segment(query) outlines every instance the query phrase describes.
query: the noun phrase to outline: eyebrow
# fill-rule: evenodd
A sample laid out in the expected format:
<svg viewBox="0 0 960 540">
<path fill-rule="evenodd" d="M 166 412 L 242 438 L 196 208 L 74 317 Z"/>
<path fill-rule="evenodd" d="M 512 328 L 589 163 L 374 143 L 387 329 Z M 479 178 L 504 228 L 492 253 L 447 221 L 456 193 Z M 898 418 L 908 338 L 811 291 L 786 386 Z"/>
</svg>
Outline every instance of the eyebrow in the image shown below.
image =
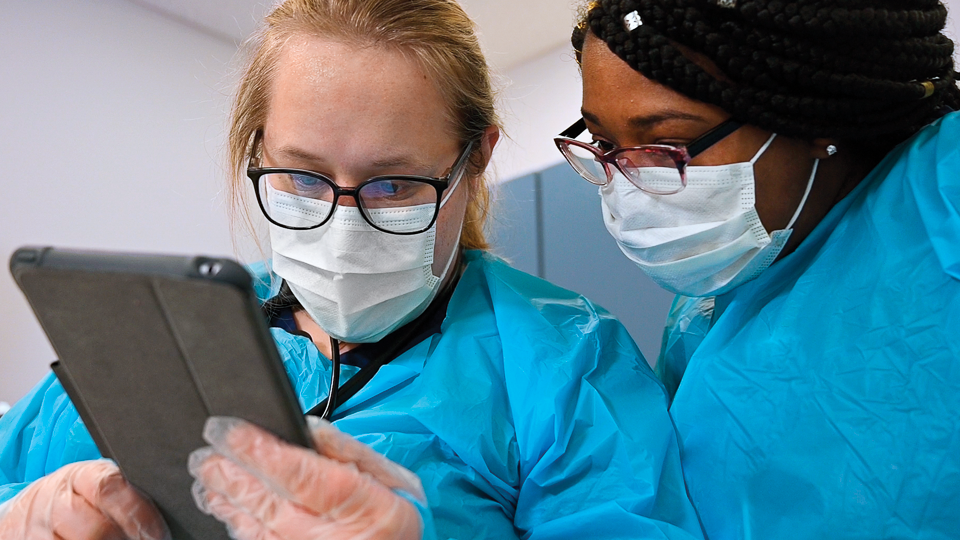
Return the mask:
<svg viewBox="0 0 960 540">
<path fill-rule="evenodd" d="M 371 163 L 371 167 L 377 169 L 402 168 L 409 168 L 421 170 L 425 170 L 430 168 L 430 166 L 410 156 L 400 155 L 389 156 L 375 160 Z M 276 149 L 276 154 L 303 161 L 307 161 L 324 164 L 328 161 L 322 157 L 300 148 L 292 146 L 284 146 Z"/>
<path fill-rule="evenodd" d="M 409 156 L 404 156 L 403 155 L 377 159 L 371 163 L 372 167 L 384 169 L 391 168 L 402 168 L 425 169 L 430 168 L 422 162 Z"/>
<path fill-rule="evenodd" d="M 707 123 L 706 119 L 700 116 L 680 111 L 669 110 L 646 116 L 637 116 L 629 118 L 626 122 L 632 127 L 642 129 L 649 129 L 657 125 L 669 121 L 676 120 L 697 121 L 695 122 Z M 583 118 L 601 127 L 602 124 L 597 116 L 585 110 L 580 110 Z"/>
<path fill-rule="evenodd" d="M 322 163 L 326 161 L 326 160 L 319 156 L 297 147 L 291 146 L 283 146 L 276 149 L 276 154 L 295 159 L 305 161 L 309 161 Z"/>
</svg>

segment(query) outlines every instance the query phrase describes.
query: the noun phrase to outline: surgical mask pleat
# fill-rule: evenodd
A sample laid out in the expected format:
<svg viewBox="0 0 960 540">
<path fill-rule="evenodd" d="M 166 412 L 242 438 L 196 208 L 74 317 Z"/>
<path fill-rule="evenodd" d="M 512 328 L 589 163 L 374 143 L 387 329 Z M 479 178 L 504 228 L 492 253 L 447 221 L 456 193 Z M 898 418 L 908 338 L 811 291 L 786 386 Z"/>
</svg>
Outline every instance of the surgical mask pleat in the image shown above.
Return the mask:
<svg viewBox="0 0 960 540">
<path fill-rule="evenodd" d="M 339 207 L 331 222 L 316 229 L 301 231 L 272 227 L 270 231 L 271 241 L 274 251 L 298 260 L 310 259 L 313 265 L 331 272 L 343 274 L 355 274 L 395 272 L 419 268 L 432 264 L 435 233 L 433 229 L 417 235 L 393 235 L 378 231 L 364 221 L 356 207 Z M 391 255 L 389 260 L 385 260 L 376 266 L 370 266 L 370 251 Z M 425 224 L 421 218 L 421 227 Z"/>
<path fill-rule="evenodd" d="M 305 310 L 328 334 L 342 341 L 358 343 L 375 342 L 423 312 L 436 295 L 439 285 L 450 269 L 458 251 L 455 245 L 438 277 L 432 271 L 436 238 L 436 221 L 426 232 L 409 235 L 396 235 L 377 230 L 365 221 L 357 207 L 339 205 L 328 223 L 311 230 L 291 230 L 276 226 L 269 227 L 274 254 L 273 267 L 275 273 L 285 279 Z M 372 219 L 390 220 L 391 224 L 417 230 L 426 226 L 433 217 L 434 204 L 408 207 L 368 210 Z M 458 184 L 459 178 L 448 190 L 441 207 Z M 310 203 L 298 204 L 312 211 L 315 206 Z"/>
<path fill-rule="evenodd" d="M 605 225 L 623 252 L 657 283 L 672 292 L 689 296 L 707 296 L 721 294 L 757 276 L 775 260 L 791 235 L 791 228 L 804 207 L 817 171 L 815 162 L 802 199 L 787 228 L 768 234 L 755 210 L 755 179 L 753 165 L 772 144 L 776 135 L 771 135 L 750 161 L 725 165 L 687 167 L 687 187 L 679 193 L 668 195 L 653 195 L 642 191 L 622 177 L 615 177 L 614 182 L 600 189 L 602 207 Z"/>
</svg>

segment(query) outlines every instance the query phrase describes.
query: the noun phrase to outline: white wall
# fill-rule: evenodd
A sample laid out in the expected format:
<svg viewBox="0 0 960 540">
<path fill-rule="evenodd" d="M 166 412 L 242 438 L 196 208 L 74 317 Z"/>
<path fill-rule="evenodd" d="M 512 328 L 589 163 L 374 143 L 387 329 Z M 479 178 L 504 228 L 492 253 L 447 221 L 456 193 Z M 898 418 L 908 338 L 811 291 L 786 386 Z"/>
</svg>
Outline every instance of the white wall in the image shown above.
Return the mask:
<svg viewBox="0 0 960 540">
<path fill-rule="evenodd" d="M 579 118 L 582 91 L 579 70 L 569 45 L 564 45 L 551 51 L 540 58 L 523 64 L 503 74 L 501 85 L 501 109 L 506 136 L 498 146 L 494 155 L 492 164 L 496 181 L 508 181 L 547 168 L 563 161 L 552 138 Z"/>
<path fill-rule="evenodd" d="M 948 11 L 948 17 L 944 33 L 953 40 L 955 44 L 960 44 L 960 0 L 942 0 Z M 955 61 L 960 68 L 960 45 L 958 45 L 954 55 Z"/>
<path fill-rule="evenodd" d="M 13 249 L 24 244 L 193 253 L 231 254 L 232 246 L 221 197 L 220 159 L 225 119 L 226 67 L 234 57 L 235 46 L 168 20 L 123 0 L 6 0 L 0 16 L 0 168 L 0 401 L 15 402 L 46 373 L 54 354 L 7 269 L 7 261 Z"/>
</svg>

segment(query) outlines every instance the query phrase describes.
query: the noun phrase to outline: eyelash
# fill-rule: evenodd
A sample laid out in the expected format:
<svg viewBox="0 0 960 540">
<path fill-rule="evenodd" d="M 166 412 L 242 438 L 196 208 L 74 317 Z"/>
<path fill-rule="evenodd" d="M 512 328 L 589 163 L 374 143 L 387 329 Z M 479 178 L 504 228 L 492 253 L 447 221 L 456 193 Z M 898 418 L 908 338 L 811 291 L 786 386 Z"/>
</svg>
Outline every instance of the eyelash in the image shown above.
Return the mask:
<svg viewBox="0 0 960 540">
<path fill-rule="evenodd" d="M 612 150 L 617 147 L 615 145 L 607 141 L 596 139 L 592 142 L 600 151 L 604 152 L 608 152 Z"/>
<path fill-rule="evenodd" d="M 600 151 L 605 153 L 617 148 L 617 145 L 601 139 L 594 139 L 592 142 Z M 686 142 L 657 141 L 654 144 L 670 146 L 681 148 L 686 146 Z"/>
</svg>

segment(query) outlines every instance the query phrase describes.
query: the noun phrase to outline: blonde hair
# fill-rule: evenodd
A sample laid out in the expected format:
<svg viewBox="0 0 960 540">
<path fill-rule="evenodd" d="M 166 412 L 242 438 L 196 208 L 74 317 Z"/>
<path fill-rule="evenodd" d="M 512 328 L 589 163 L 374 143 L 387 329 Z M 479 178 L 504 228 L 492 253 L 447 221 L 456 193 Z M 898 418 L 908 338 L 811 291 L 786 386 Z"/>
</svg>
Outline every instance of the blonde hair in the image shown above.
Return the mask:
<svg viewBox="0 0 960 540">
<path fill-rule="evenodd" d="M 233 105 L 229 135 L 229 196 L 233 221 L 239 216 L 253 230 L 245 197 L 251 190 L 245 175 L 253 135 L 262 131 L 269 108 L 271 85 L 283 46 L 294 35 L 308 35 L 329 38 L 356 44 L 388 47 L 409 55 L 431 76 L 445 102 L 461 143 L 480 142 L 487 128 L 499 125 L 489 69 L 480 49 L 473 22 L 454 0 L 285 0 L 266 17 L 264 26 L 247 42 L 252 56 L 243 74 Z M 483 172 L 483 157 L 477 144 L 471 157 L 471 189 L 460 244 L 464 249 L 488 249 L 483 229 L 491 198 Z"/>
</svg>

